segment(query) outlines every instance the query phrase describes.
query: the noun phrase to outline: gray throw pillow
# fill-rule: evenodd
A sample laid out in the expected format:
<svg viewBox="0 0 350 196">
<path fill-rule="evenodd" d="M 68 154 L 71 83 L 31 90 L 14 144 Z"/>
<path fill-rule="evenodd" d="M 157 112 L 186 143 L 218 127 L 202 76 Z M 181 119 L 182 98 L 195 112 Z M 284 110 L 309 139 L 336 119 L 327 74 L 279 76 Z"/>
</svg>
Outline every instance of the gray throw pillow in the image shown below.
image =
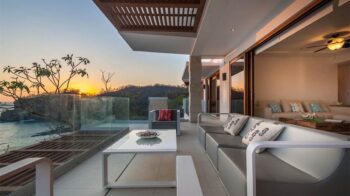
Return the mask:
<svg viewBox="0 0 350 196">
<path fill-rule="evenodd" d="M 281 105 L 278 103 L 269 103 L 269 107 L 270 107 L 272 112 L 275 113 L 281 113 L 282 111 Z"/>
</svg>

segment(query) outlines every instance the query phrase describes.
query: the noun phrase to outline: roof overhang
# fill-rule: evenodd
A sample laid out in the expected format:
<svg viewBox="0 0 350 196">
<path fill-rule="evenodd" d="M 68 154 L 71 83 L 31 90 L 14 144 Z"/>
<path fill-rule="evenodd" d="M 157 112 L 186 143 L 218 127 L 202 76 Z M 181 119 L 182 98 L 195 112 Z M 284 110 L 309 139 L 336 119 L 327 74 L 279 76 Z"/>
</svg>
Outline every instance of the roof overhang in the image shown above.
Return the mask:
<svg viewBox="0 0 350 196">
<path fill-rule="evenodd" d="M 163 53 L 186 54 L 197 56 L 204 58 L 226 58 L 229 56 L 237 57 L 241 52 L 250 47 L 262 37 L 272 31 L 281 23 L 287 20 L 302 9 L 315 1 L 313 0 L 298 1 L 296 0 L 266 0 L 264 1 L 256 0 L 249 1 L 237 0 L 129 0 L 94 0 L 96 4 L 118 30 L 120 34 L 132 49 L 136 51 L 159 52 Z"/>
<path fill-rule="evenodd" d="M 203 0 L 126 0 L 94 0 L 96 4 L 103 12 L 119 31 L 135 31 L 162 32 L 197 32 L 197 30 L 202 13 L 205 1 Z"/>
<path fill-rule="evenodd" d="M 210 77 L 220 69 L 221 64 L 216 64 L 209 62 L 210 63 L 204 62 L 202 62 L 202 71 L 201 80 L 206 79 Z M 189 62 L 186 62 L 186 64 L 185 68 L 183 72 L 182 79 L 182 80 L 187 86 L 189 83 Z"/>
<path fill-rule="evenodd" d="M 133 50 L 140 51 L 186 54 L 191 52 L 195 39 L 201 18 L 205 3 L 205 0 L 94 0 L 95 3 L 104 14 L 118 30 L 120 34 Z"/>
</svg>

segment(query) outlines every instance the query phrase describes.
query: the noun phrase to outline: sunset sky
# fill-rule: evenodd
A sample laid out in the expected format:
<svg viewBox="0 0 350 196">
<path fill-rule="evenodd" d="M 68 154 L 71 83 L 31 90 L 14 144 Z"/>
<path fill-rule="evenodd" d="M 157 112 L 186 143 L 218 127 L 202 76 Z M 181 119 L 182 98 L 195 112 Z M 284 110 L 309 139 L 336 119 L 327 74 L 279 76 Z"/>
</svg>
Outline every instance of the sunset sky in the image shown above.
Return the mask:
<svg viewBox="0 0 350 196">
<path fill-rule="evenodd" d="M 179 85 L 181 84 L 181 76 L 188 56 L 180 55 L 139 52 L 132 51 L 118 33 L 114 26 L 112 25 L 95 5 L 92 0 L 0 0 L 0 80 L 8 79 L 7 75 L 2 73 L 3 67 L 7 65 L 20 66 L 22 65 L 27 66 L 34 62 L 38 62 L 43 58 L 48 59 L 61 57 L 71 53 L 88 58 L 92 62 L 86 67 L 90 76 L 89 79 L 79 80 L 74 80 L 71 87 L 90 89 L 97 91 L 101 89 L 102 85 L 100 79 L 101 75 L 100 70 L 105 70 L 108 72 L 116 72 L 112 82 L 112 86 L 116 87 L 130 84 L 139 85 L 153 84 L 157 83 Z M 9 100 L 0 95 L 0 101 L 7 101 Z"/>
</svg>

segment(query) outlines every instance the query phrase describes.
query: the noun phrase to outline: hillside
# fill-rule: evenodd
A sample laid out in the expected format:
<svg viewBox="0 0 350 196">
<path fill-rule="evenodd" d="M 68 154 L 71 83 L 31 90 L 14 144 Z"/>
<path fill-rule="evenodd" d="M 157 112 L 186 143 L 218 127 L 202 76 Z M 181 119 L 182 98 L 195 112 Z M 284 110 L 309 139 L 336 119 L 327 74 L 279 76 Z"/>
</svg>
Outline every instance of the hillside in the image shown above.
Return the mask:
<svg viewBox="0 0 350 196">
<path fill-rule="evenodd" d="M 180 109 L 182 105 L 182 99 L 188 96 L 188 91 L 186 87 L 179 86 L 163 85 L 158 84 L 151 86 L 132 86 L 132 85 L 119 88 L 115 91 L 107 93 L 101 94 L 101 96 L 125 97 L 127 97 L 130 99 L 130 119 L 134 119 L 136 120 L 143 119 L 147 119 L 148 115 L 148 97 L 168 97 L 169 101 L 169 108 L 173 108 Z"/>
</svg>

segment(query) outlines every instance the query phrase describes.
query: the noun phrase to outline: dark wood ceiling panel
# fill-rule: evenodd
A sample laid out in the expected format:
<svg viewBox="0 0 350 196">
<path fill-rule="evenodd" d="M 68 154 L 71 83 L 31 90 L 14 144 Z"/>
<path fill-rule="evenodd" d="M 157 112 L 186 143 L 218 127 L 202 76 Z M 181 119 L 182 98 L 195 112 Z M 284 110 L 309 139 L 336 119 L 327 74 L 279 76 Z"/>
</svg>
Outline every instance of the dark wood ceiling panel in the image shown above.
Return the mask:
<svg viewBox="0 0 350 196">
<path fill-rule="evenodd" d="M 158 32 L 162 31 L 169 32 L 197 32 L 198 27 L 202 14 L 204 8 L 205 0 L 94 0 L 96 4 L 119 31 L 153 31 Z"/>
</svg>

